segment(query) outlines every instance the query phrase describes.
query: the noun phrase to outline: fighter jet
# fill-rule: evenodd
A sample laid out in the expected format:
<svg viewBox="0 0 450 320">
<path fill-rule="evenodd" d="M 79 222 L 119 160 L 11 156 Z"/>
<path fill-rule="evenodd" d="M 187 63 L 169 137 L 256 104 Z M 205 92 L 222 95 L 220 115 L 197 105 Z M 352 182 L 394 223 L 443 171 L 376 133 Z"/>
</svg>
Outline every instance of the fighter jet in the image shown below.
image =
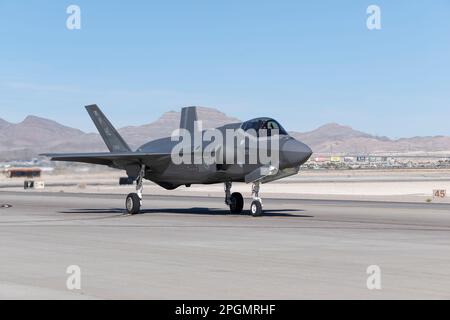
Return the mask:
<svg viewBox="0 0 450 320">
<path fill-rule="evenodd" d="M 239 123 L 233 123 L 214 129 L 216 144 L 209 148 L 209 160 L 201 159 L 208 144 L 206 137 L 208 130 L 203 130 L 199 124 L 196 107 L 182 108 L 179 133 L 168 137 L 151 141 L 133 151 L 105 116 L 97 105 L 88 105 L 86 109 L 110 152 L 100 153 L 86 153 L 42 154 L 54 161 L 62 161 L 86 163 L 106 166 L 125 171 L 130 182 L 136 182 L 136 191 L 127 195 L 125 203 L 126 211 L 130 214 L 139 214 L 143 203 L 143 179 L 149 180 L 168 190 L 173 190 L 183 185 L 189 187 L 194 184 L 209 184 L 224 183 L 225 203 L 233 214 L 243 213 L 244 199 L 240 192 L 231 193 L 232 182 L 244 182 L 252 185 L 252 200 L 249 212 L 254 216 L 260 216 L 263 212 L 262 200 L 259 195 L 260 185 L 297 174 L 300 168 L 312 155 L 311 148 L 290 136 L 284 128 L 274 119 L 263 117 Z M 269 161 L 262 161 L 259 155 L 263 149 L 274 157 L 269 157 Z M 227 136 L 227 132 L 234 131 L 240 133 L 244 140 Z M 174 154 L 194 161 L 180 163 L 174 160 Z M 243 153 L 245 160 L 237 161 L 240 145 Z M 217 134 L 228 137 L 218 143 Z M 247 161 L 256 153 L 256 161 Z M 180 149 L 180 139 L 185 142 Z M 195 143 L 199 136 L 201 143 Z M 209 143 L 213 140 L 209 133 Z M 181 136 L 180 131 L 188 134 Z M 228 143 L 233 140 L 233 144 Z"/>
</svg>

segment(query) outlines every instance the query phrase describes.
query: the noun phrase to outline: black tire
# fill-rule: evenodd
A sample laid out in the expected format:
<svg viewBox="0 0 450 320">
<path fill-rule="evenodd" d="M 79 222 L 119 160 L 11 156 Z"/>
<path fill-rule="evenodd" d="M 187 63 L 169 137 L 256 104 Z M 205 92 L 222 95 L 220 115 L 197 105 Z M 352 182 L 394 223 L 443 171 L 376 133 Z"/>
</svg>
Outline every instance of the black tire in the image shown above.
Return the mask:
<svg viewBox="0 0 450 320">
<path fill-rule="evenodd" d="M 257 200 L 256 200 L 252 202 L 250 207 L 250 211 L 253 217 L 256 217 L 261 216 L 261 215 L 263 211 L 261 202 Z"/>
<path fill-rule="evenodd" d="M 244 204 L 244 200 L 242 194 L 237 192 L 235 193 L 233 193 L 230 197 L 230 211 L 231 213 L 238 214 L 242 213 L 243 208 Z"/>
<path fill-rule="evenodd" d="M 125 206 L 128 213 L 129 214 L 133 214 L 131 215 L 137 214 L 140 212 L 140 208 L 141 204 L 140 205 L 141 200 L 138 195 L 139 194 L 133 193 L 131 193 L 127 196 Z"/>
</svg>

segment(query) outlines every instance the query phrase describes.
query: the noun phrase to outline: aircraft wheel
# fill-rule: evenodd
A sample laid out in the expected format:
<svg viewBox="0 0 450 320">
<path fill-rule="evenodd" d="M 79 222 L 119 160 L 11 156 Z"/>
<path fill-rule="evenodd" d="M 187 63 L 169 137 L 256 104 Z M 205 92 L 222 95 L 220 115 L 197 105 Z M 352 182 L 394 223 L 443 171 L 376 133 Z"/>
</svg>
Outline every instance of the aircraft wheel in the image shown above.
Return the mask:
<svg viewBox="0 0 450 320">
<path fill-rule="evenodd" d="M 242 212 L 244 204 L 244 200 L 242 194 L 237 192 L 235 193 L 233 193 L 230 197 L 230 212 L 232 213 L 236 213 L 238 214 Z"/>
<path fill-rule="evenodd" d="M 261 201 L 255 200 L 251 203 L 251 205 L 250 209 L 252 216 L 256 217 L 261 216 L 262 212 L 263 212 L 262 207 Z"/>
<path fill-rule="evenodd" d="M 126 201 L 126 209 L 129 214 L 138 214 L 140 211 L 140 204 L 141 200 L 138 195 L 137 193 L 131 193 L 127 196 Z"/>
</svg>

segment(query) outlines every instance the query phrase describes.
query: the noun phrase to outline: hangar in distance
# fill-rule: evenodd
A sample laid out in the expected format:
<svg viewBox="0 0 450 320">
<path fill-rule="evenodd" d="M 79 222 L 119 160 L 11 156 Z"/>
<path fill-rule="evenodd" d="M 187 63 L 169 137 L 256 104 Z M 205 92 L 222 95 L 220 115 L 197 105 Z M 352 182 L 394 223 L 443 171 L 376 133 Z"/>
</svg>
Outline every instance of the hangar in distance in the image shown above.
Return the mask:
<svg viewBox="0 0 450 320">
<path fill-rule="evenodd" d="M 194 184 L 207 184 L 224 183 L 225 201 L 231 213 L 242 213 L 244 205 L 244 199 L 241 193 L 231 193 L 232 182 L 244 182 L 252 185 L 252 201 L 249 210 L 254 217 L 263 214 L 262 200 L 259 195 L 260 185 L 297 174 L 301 165 L 309 159 L 313 152 L 308 146 L 290 136 L 276 120 L 265 117 L 257 118 L 239 123 L 231 123 L 215 129 L 203 130 L 198 120 L 196 107 L 187 107 L 182 109 L 179 129 L 172 136 L 151 141 L 139 147 L 136 151 L 132 150 L 105 116 L 97 105 L 91 105 L 86 108 L 110 152 L 100 153 L 83 153 L 43 154 L 55 161 L 63 161 L 87 163 L 106 166 L 126 171 L 128 178 L 136 183 L 136 192 L 130 193 L 126 198 L 125 207 L 129 214 L 139 214 L 143 201 L 143 179 L 149 180 L 168 190 L 172 190 L 184 185 L 188 187 Z"/>
</svg>

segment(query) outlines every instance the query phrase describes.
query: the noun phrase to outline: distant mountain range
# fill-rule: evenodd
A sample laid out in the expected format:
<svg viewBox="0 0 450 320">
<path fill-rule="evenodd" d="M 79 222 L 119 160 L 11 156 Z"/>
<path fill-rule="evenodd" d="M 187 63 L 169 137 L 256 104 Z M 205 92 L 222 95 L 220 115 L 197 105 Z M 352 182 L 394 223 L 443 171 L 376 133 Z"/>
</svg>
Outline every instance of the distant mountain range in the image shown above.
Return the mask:
<svg viewBox="0 0 450 320">
<path fill-rule="evenodd" d="M 0 119 L 0 161 L 19 160 L 29 160 L 41 153 L 50 152 L 96 152 L 107 151 L 106 147 L 98 134 L 88 133 L 62 125 L 54 121 L 29 115 L 24 121 L 16 124 Z M 355 130 L 350 127 L 332 123 L 306 133 L 291 132 L 292 135 L 310 146 L 315 153 L 334 153 L 359 154 L 373 153 L 450 152 L 450 137 L 445 136 L 419 137 L 396 139 L 375 136 Z M 139 126 L 131 126 L 118 129 L 124 138 L 133 149 L 150 140 L 170 135 L 179 126 L 180 112 L 171 111 L 163 114 L 157 121 Z M 200 107 L 198 111 L 199 119 L 203 121 L 204 128 L 218 127 L 227 123 L 240 121 L 239 119 L 231 117 L 215 109 Z"/>
<path fill-rule="evenodd" d="M 317 129 L 306 133 L 290 132 L 294 137 L 311 146 L 315 153 L 336 154 L 376 154 L 409 153 L 413 154 L 434 153 L 446 153 L 450 152 L 450 136 L 432 136 L 392 139 L 387 137 L 371 135 L 360 131 L 355 130 L 348 126 L 331 123 L 320 127 Z"/>
</svg>

